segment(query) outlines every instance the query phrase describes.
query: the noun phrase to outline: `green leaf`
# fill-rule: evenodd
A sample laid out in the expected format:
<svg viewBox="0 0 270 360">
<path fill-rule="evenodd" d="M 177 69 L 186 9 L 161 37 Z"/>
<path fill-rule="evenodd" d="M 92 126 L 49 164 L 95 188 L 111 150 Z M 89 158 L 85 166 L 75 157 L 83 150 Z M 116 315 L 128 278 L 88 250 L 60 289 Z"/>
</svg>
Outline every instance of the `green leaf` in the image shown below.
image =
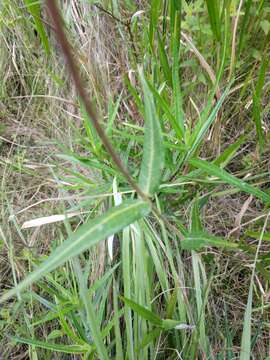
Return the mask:
<svg viewBox="0 0 270 360">
<path fill-rule="evenodd" d="M 153 195 L 158 188 L 160 183 L 164 162 L 164 147 L 161 129 L 159 121 L 157 117 L 156 112 L 154 101 L 152 94 L 144 77 L 142 67 L 139 70 L 140 79 L 143 87 L 144 96 L 145 112 L 144 110 L 145 118 L 145 128 L 144 141 L 143 158 L 142 162 L 140 175 L 139 180 L 139 185 L 144 193 L 148 195 Z"/>
<path fill-rule="evenodd" d="M 201 273 L 203 271 L 201 267 L 202 267 L 200 256 L 196 251 L 192 251 L 191 256 L 192 254 L 192 265 L 194 281 L 195 294 L 196 298 L 197 316 L 198 335 L 200 340 L 200 344 L 204 352 L 208 351 L 207 350 L 207 341 L 205 327 L 205 311 L 203 303 L 204 303 L 203 297 L 204 287 L 204 282 Z M 209 237 L 209 234 L 205 234 L 203 230 L 203 227 L 200 216 L 200 211 L 199 202 L 197 198 L 191 210 L 191 233 L 204 233 L 203 235 Z"/>
<path fill-rule="evenodd" d="M 230 88 L 230 84 L 225 90 L 209 116 L 206 120 L 207 121 L 199 121 L 194 130 L 191 139 L 191 143 L 190 148 L 186 156 L 186 160 L 189 159 L 193 155 L 200 145 L 206 133 L 216 118 L 217 115 L 224 101 L 228 94 Z"/>
<path fill-rule="evenodd" d="M 164 98 L 155 88 L 153 84 L 151 84 L 148 80 L 148 85 L 156 101 L 156 102 L 164 112 L 167 118 L 175 132 L 176 135 L 178 139 L 182 139 L 182 134 L 183 136 L 182 130 L 179 123 L 176 118 L 172 113 L 170 106 L 166 100 Z"/>
<path fill-rule="evenodd" d="M 95 345 L 96 345 L 97 353 L 100 358 L 104 360 L 109 360 L 109 357 L 107 353 L 107 349 L 105 347 L 100 328 L 98 318 L 96 315 L 96 310 L 95 306 L 92 302 L 92 300 L 88 293 L 87 281 L 87 277 L 85 277 L 82 271 L 78 258 L 73 259 L 73 268 L 78 280 L 80 291 L 80 297 L 84 304 L 87 316 L 87 324 L 91 333 L 92 338 Z"/>
<path fill-rule="evenodd" d="M 78 255 L 109 236 L 119 231 L 125 227 L 148 214 L 150 210 L 150 205 L 140 200 L 127 200 L 120 205 L 113 208 L 95 219 L 89 221 L 80 227 L 69 239 L 65 241 L 35 270 L 31 273 L 21 282 L 17 286 L 6 293 L 0 298 L 0 303 L 6 300 L 28 287 L 32 283 L 37 281 L 45 275 L 72 258 Z"/>
<path fill-rule="evenodd" d="M 47 336 L 47 340 L 52 340 L 63 336 L 64 334 L 62 330 L 54 329 L 56 330 L 51 331 L 49 335 Z"/>
<path fill-rule="evenodd" d="M 197 250 L 203 247 L 207 246 L 211 246 L 227 248 L 235 249 L 239 247 L 238 244 L 237 244 L 224 240 L 221 238 L 208 234 L 204 232 L 199 232 L 201 233 L 192 233 L 185 237 L 185 239 L 181 241 L 181 245 L 182 249 L 187 250 Z"/>
<path fill-rule="evenodd" d="M 200 211 L 198 201 L 197 199 L 192 207 L 191 214 L 191 231 L 194 232 L 199 232 L 203 231 L 203 228 L 200 217 Z"/>
<path fill-rule="evenodd" d="M 236 154 L 241 145 L 246 141 L 246 136 L 242 135 L 243 136 L 240 136 L 238 140 L 232 144 L 227 147 L 224 151 L 214 162 L 215 165 L 219 165 L 222 168 L 224 168 L 231 160 Z"/>
<path fill-rule="evenodd" d="M 268 34 L 270 30 L 270 22 L 267 20 L 262 20 L 260 24 L 261 27 L 265 34 L 265 35 L 269 35 Z"/>
<path fill-rule="evenodd" d="M 158 17 L 158 15 L 160 7 L 160 0 L 151 0 L 151 6 L 150 17 L 149 34 L 149 38 L 150 46 L 153 46 L 154 38 L 154 32 L 157 31 Z"/>
<path fill-rule="evenodd" d="M 257 231 L 249 231 L 249 230 L 245 232 L 245 235 L 255 239 L 259 239 L 261 235 L 261 232 Z M 270 233 L 268 232 L 264 232 L 263 237 L 262 235 L 262 240 L 266 241 L 270 241 Z"/>
<path fill-rule="evenodd" d="M 80 108 L 80 112 L 82 117 L 84 126 L 89 140 L 92 147 L 91 151 L 92 150 L 97 156 L 98 154 L 101 146 L 101 142 L 94 127 L 90 118 L 88 114 L 82 101 L 79 99 Z"/>
<path fill-rule="evenodd" d="M 162 322 L 162 328 L 165 330 L 177 329 L 178 326 L 181 330 L 181 326 L 183 326 L 183 324 L 180 323 L 180 321 L 171 319 L 163 319 Z M 188 329 L 188 325 L 186 325 L 184 326 L 187 326 Z"/>
<path fill-rule="evenodd" d="M 263 86 L 265 82 L 266 72 L 267 69 L 269 65 L 269 59 L 265 58 L 262 62 L 259 72 L 256 87 L 253 93 L 253 118 L 255 123 L 256 129 L 257 134 L 261 150 L 262 150 L 265 142 L 265 137 L 262 125 L 262 110 L 261 101 Z"/>
<path fill-rule="evenodd" d="M 217 0 L 206 0 L 208 12 L 210 20 L 211 28 L 213 33 L 218 41 L 220 41 L 221 35 L 221 23 L 219 13 L 219 1 Z"/>
<path fill-rule="evenodd" d="M 50 53 L 50 48 L 48 38 L 43 24 L 40 17 L 41 13 L 41 7 L 38 1 L 36 0 L 24 0 L 24 1 L 29 12 L 33 17 L 35 24 L 36 30 L 38 33 L 41 40 L 43 46 L 48 56 Z"/>
<path fill-rule="evenodd" d="M 109 104 L 108 115 L 108 119 L 106 127 L 106 134 L 111 137 L 113 125 L 118 113 L 119 107 L 121 100 L 122 96 L 122 92 L 115 103 L 112 102 L 112 99 L 110 99 Z"/>
<path fill-rule="evenodd" d="M 243 334 L 242 332 L 241 347 L 240 360 L 250 360 L 251 356 L 251 321 L 252 309 L 253 289 L 253 284 L 254 282 L 252 278 L 250 285 L 248 299 L 245 311 L 244 319 Z"/>
<path fill-rule="evenodd" d="M 153 342 L 160 334 L 162 330 L 160 328 L 156 328 L 145 335 L 140 344 L 139 348 L 142 349 L 148 345 L 149 344 Z"/>
<path fill-rule="evenodd" d="M 89 352 L 92 348 L 86 344 L 87 345 L 67 345 L 50 343 L 32 339 L 22 338 L 14 336 L 9 337 L 14 341 L 19 343 L 26 344 L 38 347 L 45 349 L 64 353 L 75 354 L 79 354 Z"/>
<path fill-rule="evenodd" d="M 153 324 L 159 327 L 162 327 L 164 321 L 155 314 L 146 308 L 138 304 L 130 299 L 126 298 L 121 296 L 120 298 L 125 302 L 125 304 L 129 306 L 129 307 L 143 318 L 147 320 Z"/>
<path fill-rule="evenodd" d="M 270 196 L 266 193 L 255 187 L 251 185 L 250 185 L 243 181 L 230 174 L 224 170 L 213 164 L 203 160 L 197 159 L 192 159 L 188 162 L 195 167 L 203 170 L 210 175 L 216 176 L 218 178 L 222 180 L 226 183 L 235 187 L 245 192 L 253 195 L 269 204 L 270 204 Z"/>
<path fill-rule="evenodd" d="M 170 87 L 171 86 L 172 88 L 172 72 L 169 63 L 167 55 L 165 48 L 164 42 L 161 38 L 158 32 L 157 31 L 158 44 L 159 56 L 162 69 L 166 80 Z"/>
<path fill-rule="evenodd" d="M 250 13 L 252 2 L 252 0 L 246 0 L 244 3 L 244 15 L 241 26 L 240 34 L 239 39 L 238 52 L 240 53 L 243 47 L 244 43 L 244 39 L 249 33 L 247 30 L 246 32 L 247 28 L 248 22 L 250 18 Z"/>
<path fill-rule="evenodd" d="M 178 139 L 180 140 L 184 139 L 185 135 L 185 115 L 183 109 L 183 95 L 181 90 L 179 68 L 180 70 L 180 60 L 179 62 L 180 54 L 180 44 L 181 22 L 181 1 L 177 1 L 173 0 L 175 1 L 171 1 L 171 22 L 172 30 L 171 28 L 172 34 L 172 53 L 173 57 L 172 68 L 172 75 L 173 95 L 173 99 L 174 109 L 176 121 L 178 127 L 181 132 L 181 137 Z"/>
</svg>

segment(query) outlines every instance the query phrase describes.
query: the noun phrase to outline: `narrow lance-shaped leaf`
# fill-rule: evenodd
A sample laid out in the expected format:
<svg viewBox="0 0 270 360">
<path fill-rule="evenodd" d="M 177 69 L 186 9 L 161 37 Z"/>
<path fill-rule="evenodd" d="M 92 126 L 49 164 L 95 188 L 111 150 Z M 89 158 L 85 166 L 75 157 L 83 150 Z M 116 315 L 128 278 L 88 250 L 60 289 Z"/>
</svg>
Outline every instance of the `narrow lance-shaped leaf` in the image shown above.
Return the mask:
<svg viewBox="0 0 270 360">
<path fill-rule="evenodd" d="M 67 261 L 83 252 L 99 242 L 100 241 L 115 233 L 137 220 L 147 215 L 151 209 L 149 204 L 140 200 L 127 200 L 120 205 L 111 209 L 104 214 L 94 219 L 89 221 L 80 227 L 78 231 L 61 244 L 39 267 L 31 273 L 21 282 L 17 286 L 6 293 L 0 298 L 0 303 L 15 295 L 18 291 L 22 291 L 28 286 Z"/>
<path fill-rule="evenodd" d="M 181 245 L 182 249 L 189 250 L 196 250 L 206 246 L 222 247 L 225 248 L 236 249 L 239 247 L 238 244 L 224 240 L 223 239 L 209 234 L 204 232 L 200 232 L 198 233 L 193 233 L 185 237 L 185 239 L 181 241 Z"/>
<path fill-rule="evenodd" d="M 140 79 L 143 87 L 144 97 L 144 101 L 145 127 L 144 140 L 143 157 L 140 175 L 139 180 L 139 185 L 141 189 L 145 194 L 149 195 L 153 195 L 158 188 L 160 183 L 164 162 L 164 149 L 161 129 L 158 117 L 157 118 L 153 96 L 144 77 L 142 69 L 140 67 L 139 71 Z"/>
<path fill-rule="evenodd" d="M 170 86 L 172 86 L 172 74 L 169 63 L 168 57 L 165 49 L 164 42 L 160 35 L 159 36 L 159 32 L 157 32 L 158 46 L 158 47 L 160 62 L 164 75 L 165 78 L 169 85 Z"/>
<path fill-rule="evenodd" d="M 83 345 L 78 345 L 76 344 L 72 345 L 56 344 L 43 341 L 41 341 L 33 339 L 22 338 L 14 336 L 10 336 L 11 340 L 16 342 L 18 343 L 27 344 L 33 346 L 38 347 L 56 352 L 66 353 L 71 354 L 79 354 L 89 352 L 90 349 L 91 351 L 91 347 L 87 344 Z"/>
<path fill-rule="evenodd" d="M 207 173 L 216 177 L 222 180 L 226 183 L 236 187 L 237 188 L 245 192 L 253 195 L 269 204 L 270 204 L 270 195 L 251 185 L 241 180 L 230 174 L 224 170 L 213 164 L 203 160 L 197 159 L 192 159 L 188 162 L 193 166 L 203 170 Z"/>
<path fill-rule="evenodd" d="M 160 318 L 154 313 L 143 306 L 140 305 L 132 300 L 121 296 L 120 298 L 124 301 L 126 305 L 128 305 L 131 309 L 137 313 L 143 318 L 147 320 L 153 324 L 157 326 L 162 327 L 162 319 Z"/>
</svg>

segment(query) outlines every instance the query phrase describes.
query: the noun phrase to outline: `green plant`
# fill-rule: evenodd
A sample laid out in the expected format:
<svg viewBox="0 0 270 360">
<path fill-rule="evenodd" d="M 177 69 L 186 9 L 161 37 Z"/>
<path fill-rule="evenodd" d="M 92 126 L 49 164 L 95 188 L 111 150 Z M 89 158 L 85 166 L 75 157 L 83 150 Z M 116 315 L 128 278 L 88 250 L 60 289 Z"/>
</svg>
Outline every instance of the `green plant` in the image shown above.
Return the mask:
<svg viewBox="0 0 270 360">
<path fill-rule="evenodd" d="M 38 118 L 36 127 L 41 130 L 43 123 L 57 132 L 56 150 L 46 152 L 48 174 L 44 175 L 31 157 L 31 150 L 24 144 L 23 159 L 18 166 L 13 146 L 21 145 L 19 136 L 10 138 L 12 146 L 1 160 L 5 167 L 1 190 L 3 226 L 1 237 L 12 275 L 6 282 L 1 299 L 3 306 L 1 326 L 9 335 L 1 341 L 9 343 L 7 357 L 14 346 L 31 358 L 70 357 L 88 359 L 157 359 L 181 357 L 189 359 L 254 358 L 262 359 L 268 355 L 266 333 L 269 326 L 269 308 L 266 298 L 269 287 L 268 215 L 270 202 L 267 157 L 267 108 L 269 81 L 269 56 L 267 15 L 270 11 L 266 2 L 236 1 L 152 1 L 148 3 L 124 1 L 68 4 L 61 2 L 66 31 L 53 7 L 54 2 L 47 2 L 52 14 L 47 18 L 39 2 L 25 1 L 25 9 L 6 1 L 1 11 L 1 28 L 6 33 L 7 54 L 14 39 L 19 45 L 13 57 L 14 75 L 3 60 L 10 80 L 3 80 L 4 119 L 14 116 L 17 107 L 12 101 L 12 96 L 23 101 L 25 95 L 31 99 L 23 109 L 29 119 Z M 10 179 L 12 175 L 21 179 L 36 179 L 39 187 L 44 178 L 57 189 L 57 196 L 51 197 L 49 188 L 38 204 L 44 205 L 47 215 L 57 211 L 58 217 L 45 217 L 42 227 L 34 229 L 18 226 L 32 205 L 14 206 Z M 53 23 L 61 47 L 66 57 L 67 68 L 75 84 L 75 90 L 68 78 L 57 47 L 53 46 L 52 33 L 46 22 Z M 21 252 L 12 238 L 17 238 L 30 248 L 36 233 L 46 245 L 48 236 L 53 242 L 39 250 L 38 246 Z M 42 41 L 37 53 L 33 56 L 32 40 Z M 34 77 L 31 67 L 44 74 Z M 5 26 L 8 15 L 14 27 Z M 3 136 L 4 144 L 9 129 L 8 125 Z M 73 46 L 68 46 L 65 33 Z M 51 208 L 52 200 L 59 204 Z M 56 218 L 63 223 L 52 223 Z M 32 32 L 33 24 L 37 34 Z"/>
</svg>

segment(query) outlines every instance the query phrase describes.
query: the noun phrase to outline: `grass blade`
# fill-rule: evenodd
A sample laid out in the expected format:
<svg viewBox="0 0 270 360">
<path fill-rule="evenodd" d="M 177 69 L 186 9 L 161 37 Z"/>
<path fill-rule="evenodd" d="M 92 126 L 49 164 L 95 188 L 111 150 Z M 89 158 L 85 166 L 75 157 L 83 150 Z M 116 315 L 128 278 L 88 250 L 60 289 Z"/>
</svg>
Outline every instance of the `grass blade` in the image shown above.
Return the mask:
<svg viewBox="0 0 270 360">
<path fill-rule="evenodd" d="M 126 227 L 123 231 L 122 252 L 121 250 L 122 264 L 123 281 L 124 291 L 124 295 L 127 299 L 131 297 L 131 290 L 132 278 L 130 248 L 131 239 L 130 234 L 130 227 Z M 126 304 L 124 310 L 125 311 L 124 316 L 126 329 L 127 345 L 126 353 L 129 356 L 130 360 L 135 360 L 134 347 L 134 339 L 132 321 L 133 321 L 131 311 L 129 307 Z"/>
<path fill-rule="evenodd" d="M 147 215 L 150 210 L 150 208 L 148 204 L 140 200 L 127 200 L 120 205 L 109 210 L 109 211 L 95 219 L 91 220 L 80 227 L 78 231 L 71 236 L 57 248 L 49 258 L 40 265 L 36 270 L 31 273 L 21 282 L 17 286 L 6 293 L 0 298 L 0 302 L 2 302 L 28 287 L 32 283 L 37 281 L 46 274 L 50 272 L 75 256 L 76 256 L 88 249 L 102 240 L 115 233 L 142 217 Z"/>
<path fill-rule="evenodd" d="M 222 168 L 224 168 L 233 158 L 237 153 L 237 152 L 242 144 L 246 141 L 246 138 L 243 134 L 242 136 L 240 136 L 238 140 L 232 144 L 227 147 L 224 151 L 214 162 L 214 164 L 219 166 Z"/>
<path fill-rule="evenodd" d="M 14 341 L 18 343 L 27 344 L 32 346 L 39 347 L 45 349 L 64 353 L 73 354 L 78 354 L 85 353 L 91 350 L 90 346 L 84 345 L 86 346 L 78 345 L 71 345 L 55 344 L 37 340 L 33 339 L 22 338 L 14 336 L 9 337 Z"/>
<path fill-rule="evenodd" d="M 224 92 L 215 106 L 213 110 L 207 120 L 203 123 L 199 122 L 194 130 L 194 134 L 191 139 L 191 143 L 190 148 L 186 156 L 186 160 L 190 158 L 196 151 L 200 145 L 204 136 L 216 118 L 217 115 L 225 99 L 228 94 L 230 86 L 228 86 L 225 90 Z"/>
<path fill-rule="evenodd" d="M 116 358 L 120 360 L 123 360 L 124 358 L 122 344 L 121 332 L 120 327 L 119 317 L 118 298 L 119 291 L 118 286 L 114 280 L 113 289 L 113 298 L 114 318 L 114 327 L 116 343 Z"/>
<path fill-rule="evenodd" d="M 182 7 L 181 1 L 175 1 L 175 0 L 171 2 L 171 21 L 172 43 L 172 53 L 173 57 L 172 70 L 173 99 L 174 103 L 175 115 L 176 121 L 181 131 L 181 138 L 178 139 L 181 141 L 185 134 L 185 115 L 183 109 L 183 96 L 181 90 L 179 70 L 180 68 L 180 63 L 179 59 L 180 55 L 180 45 L 181 23 L 181 5 Z"/>
<path fill-rule="evenodd" d="M 238 244 L 234 243 L 224 240 L 221 238 L 208 234 L 204 232 L 199 232 L 201 233 L 192 233 L 185 237 L 185 239 L 181 241 L 181 245 L 182 249 L 187 250 L 197 250 L 201 248 L 206 246 L 210 246 L 235 249 L 239 248 Z"/>
<path fill-rule="evenodd" d="M 50 47 L 47 35 L 44 27 L 40 17 L 41 13 L 41 7 L 38 1 L 36 0 L 24 0 L 24 1 L 29 12 L 33 17 L 35 24 L 36 30 L 39 35 L 40 38 L 45 51 L 47 55 L 50 55 Z"/>
<path fill-rule="evenodd" d="M 251 185 L 250 185 L 243 181 L 230 174 L 224 170 L 213 164 L 203 160 L 197 159 L 192 159 L 188 162 L 195 167 L 205 171 L 206 172 L 210 175 L 215 176 L 224 181 L 224 182 L 233 186 L 262 200 L 267 203 L 270 204 L 270 195 Z"/>
<path fill-rule="evenodd" d="M 97 349 L 97 352 L 101 359 L 105 360 L 109 360 L 106 348 L 105 348 L 102 337 L 98 321 L 96 314 L 96 309 L 90 297 L 86 282 L 86 278 L 83 273 L 78 259 L 76 258 L 74 261 L 74 268 L 78 281 L 80 289 L 80 296 L 84 305 L 86 312 L 88 325 L 91 330 L 91 335 L 93 338 L 95 345 Z"/>
<path fill-rule="evenodd" d="M 144 93 L 145 111 L 145 125 L 144 144 L 143 157 L 139 181 L 139 185 L 142 191 L 146 194 L 153 195 L 160 183 L 164 162 L 164 149 L 161 129 L 159 121 L 156 114 L 155 106 L 153 97 L 151 92 L 144 77 L 142 69 L 139 69 L 140 78 L 143 88 Z"/>
<path fill-rule="evenodd" d="M 243 332 L 242 334 L 241 349 L 240 360 L 248 360 L 250 359 L 251 339 L 251 318 L 252 308 L 253 288 L 253 282 L 252 280 L 250 286 L 249 291 L 248 300 L 245 311 L 244 322 Z"/>
<path fill-rule="evenodd" d="M 131 300 L 123 297 L 120 298 L 124 301 L 124 303 L 127 305 L 134 311 L 140 315 L 143 318 L 147 320 L 151 323 L 159 327 L 162 327 L 162 319 L 161 319 L 155 314 L 146 308 Z"/>
<path fill-rule="evenodd" d="M 251 357 L 251 326 L 252 318 L 251 320 L 252 310 L 253 289 L 255 277 L 256 266 L 258 259 L 264 233 L 265 232 L 268 221 L 270 214 L 269 212 L 268 214 L 264 223 L 264 224 L 257 247 L 254 261 L 252 271 L 250 283 L 248 299 L 247 305 L 245 311 L 244 320 L 244 324 L 241 342 L 241 347 L 240 360 L 249 360 Z"/>
<path fill-rule="evenodd" d="M 182 134 L 183 136 L 182 130 L 176 118 L 171 111 L 170 107 L 168 103 L 164 98 L 155 88 L 149 81 L 148 84 L 148 85 L 153 95 L 156 102 L 164 112 L 167 118 L 175 132 L 176 136 L 178 139 L 182 139 Z"/>
<path fill-rule="evenodd" d="M 216 0 L 206 0 L 207 8 L 209 16 L 211 27 L 213 33 L 218 41 L 220 41 L 221 35 L 221 30 L 220 32 L 221 26 L 221 25 L 219 13 L 219 2 Z"/>
<path fill-rule="evenodd" d="M 248 33 L 247 29 L 246 29 L 248 22 L 250 18 L 250 11 L 252 3 L 252 0 L 246 0 L 244 6 L 245 6 L 244 11 L 244 17 L 242 21 L 240 34 L 239 41 L 238 50 L 239 54 L 241 53 L 244 43 L 244 41 L 243 41 L 245 37 Z"/>
<path fill-rule="evenodd" d="M 200 259 L 200 255 L 196 252 L 192 250 L 192 264 L 194 281 L 196 301 L 198 325 L 197 326 L 199 333 L 199 338 L 201 347 L 204 352 L 206 357 L 207 347 L 207 341 L 205 327 L 205 313 L 203 303 L 203 281 L 202 277 L 200 273 L 200 265 L 199 267 Z M 198 200 L 196 200 L 192 208 L 191 213 L 191 232 L 199 232 L 203 231 L 203 228 L 200 217 L 200 211 L 199 207 Z"/>
<path fill-rule="evenodd" d="M 165 47 L 164 42 L 161 38 L 158 32 L 157 31 L 158 46 L 159 56 L 162 69 L 163 70 L 164 76 L 168 85 L 172 87 L 172 72 L 170 67 L 169 62 L 166 51 Z"/>
<path fill-rule="evenodd" d="M 160 0 L 152 0 L 151 3 L 150 21 L 149 32 L 149 41 L 151 46 L 153 47 L 154 43 L 154 33 L 157 29 L 158 20 L 158 16 L 160 7 Z"/>
<path fill-rule="evenodd" d="M 262 149 L 265 142 L 265 137 L 262 126 L 262 121 L 261 116 L 262 118 L 261 99 L 263 86 L 265 81 L 266 71 L 269 64 L 269 59 L 267 58 L 263 60 L 263 61 L 260 68 L 258 77 L 258 81 L 256 85 L 256 87 L 253 94 L 253 116 L 255 124 L 260 147 Z"/>
</svg>

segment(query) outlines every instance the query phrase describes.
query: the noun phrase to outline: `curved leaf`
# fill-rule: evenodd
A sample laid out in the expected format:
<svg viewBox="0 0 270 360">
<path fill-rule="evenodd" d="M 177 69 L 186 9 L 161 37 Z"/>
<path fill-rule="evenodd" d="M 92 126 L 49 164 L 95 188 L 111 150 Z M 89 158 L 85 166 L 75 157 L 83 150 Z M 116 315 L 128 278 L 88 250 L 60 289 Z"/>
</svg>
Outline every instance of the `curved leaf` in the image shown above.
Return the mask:
<svg viewBox="0 0 270 360">
<path fill-rule="evenodd" d="M 202 170 L 203 170 L 210 175 L 216 176 L 216 177 L 220 179 L 226 183 L 231 185 L 262 200 L 267 203 L 270 204 L 270 195 L 269 195 L 265 192 L 241 180 L 230 174 L 224 170 L 213 164 L 203 160 L 197 159 L 191 159 L 189 162 L 191 165 Z"/>
<path fill-rule="evenodd" d="M 137 220 L 147 215 L 150 210 L 150 205 L 147 203 L 140 200 L 127 200 L 120 205 L 113 208 L 95 219 L 89 221 L 80 227 L 78 231 L 77 231 L 65 241 L 35 270 L 31 273 L 21 282 L 17 286 L 6 293 L 0 298 L 0 303 L 8 299 L 13 296 L 18 292 L 23 290 L 31 284 L 67 261 L 83 252 L 99 242 L 100 241 L 117 232 Z"/>
<path fill-rule="evenodd" d="M 79 354 L 88 352 L 92 349 L 91 348 L 88 344 L 83 345 L 78 345 L 76 344 L 72 345 L 58 344 L 41 341 L 33 339 L 22 338 L 15 336 L 11 336 L 10 338 L 14 341 L 18 343 L 26 344 L 37 347 L 58 352 L 72 354 Z"/>
</svg>

